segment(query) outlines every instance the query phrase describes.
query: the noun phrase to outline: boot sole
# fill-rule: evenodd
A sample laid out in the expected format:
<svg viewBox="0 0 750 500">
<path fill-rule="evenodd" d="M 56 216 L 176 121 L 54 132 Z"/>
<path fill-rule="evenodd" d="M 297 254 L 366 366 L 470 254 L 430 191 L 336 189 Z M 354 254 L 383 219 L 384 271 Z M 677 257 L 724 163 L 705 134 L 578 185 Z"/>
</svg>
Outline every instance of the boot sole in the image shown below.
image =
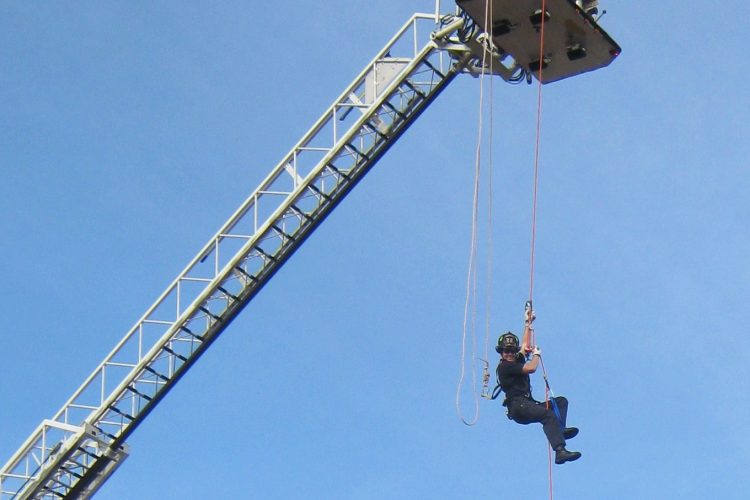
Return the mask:
<svg viewBox="0 0 750 500">
<path fill-rule="evenodd" d="M 559 465 L 568 462 L 570 462 L 578 460 L 581 456 L 580 452 L 575 452 L 572 457 L 567 457 L 566 459 L 559 461 L 556 458 L 555 463 Z"/>
<path fill-rule="evenodd" d="M 565 433 L 563 435 L 564 439 L 568 440 L 573 438 L 577 436 L 579 432 L 579 431 L 576 427 L 576 429 L 569 431 L 571 432 Z"/>
</svg>

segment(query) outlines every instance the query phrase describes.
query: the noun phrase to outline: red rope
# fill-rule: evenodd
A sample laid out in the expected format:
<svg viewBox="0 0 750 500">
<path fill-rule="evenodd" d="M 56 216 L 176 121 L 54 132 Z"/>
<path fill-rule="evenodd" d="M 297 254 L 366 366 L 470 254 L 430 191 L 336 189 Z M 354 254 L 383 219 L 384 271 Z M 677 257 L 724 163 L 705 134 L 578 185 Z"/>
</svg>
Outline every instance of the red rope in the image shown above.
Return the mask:
<svg viewBox="0 0 750 500">
<path fill-rule="evenodd" d="M 542 9 L 540 32 L 540 51 L 538 75 L 537 114 L 535 151 L 533 191 L 532 220 L 531 247 L 530 262 L 529 299 L 533 304 L 533 297 L 535 262 L 536 223 L 537 213 L 537 199 L 538 187 L 541 127 L 542 103 L 542 76 L 544 57 L 544 30 L 546 7 L 546 0 L 542 0 Z"/>
<path fill-rule="evenodd" d="M 533 194 L 530 263 L 529 294 L 529 301 L 533 303 L 535 263 L 536 225 L 537 213 L 537 204 L 541 131 L 542 101 L 542 81 L 544 61 L 544 33 L 546 10 L 546 0 L 542 0 L 540 30 L 540 43 L 538 77 L 537 110 L 536 136 L 534 169 Z M 552 449 L 547 445 L 548 457 L 549 499 L 553 500 Z M 549 390 L 545 389 L 545 399 L 549 408 Z M 532 329 L 531 345 L 535 345 L 534 333 Z M 542 368 L 546 381 L 546 371 L 542 362 Z"/>
<path fill-rule="evenodd" d="M 550 446 L 547 446 L 548 454 L 548 470 L 549 492 L 549 496 L 550 500 L 553 500 L 553 478 L 552 455 L 552 450 Z M 550 408 L 550 389 L 549 384 L 547 380 L 547 375 L 546 368 L 544 364 L 543 360 L 540 356 L 540 364 L 542 369 L 543 375 L 545 382 L 545 399 L 546 409 L 549 410 Z"/>
</svg>

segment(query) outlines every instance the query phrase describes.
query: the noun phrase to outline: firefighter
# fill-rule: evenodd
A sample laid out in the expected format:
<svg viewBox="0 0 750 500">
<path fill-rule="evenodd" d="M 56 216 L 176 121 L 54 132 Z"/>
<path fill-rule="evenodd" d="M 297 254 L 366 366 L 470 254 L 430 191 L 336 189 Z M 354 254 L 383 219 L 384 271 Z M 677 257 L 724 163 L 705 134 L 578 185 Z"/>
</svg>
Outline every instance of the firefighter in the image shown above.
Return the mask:
<svg viewBox="0 0 750 500">
<path fill-rule="evenodd" d="M 519 338 L 510 331 L 499 337 L 496 351 L 502 356 L 496 371 L 499 384 L 505 395 L 503 404 L 507 409 L 508 418 L 520 424 L 541 423 L 550 445 L 555 452 L 555 464 L 561 464 L 581 458 L 581 452 L 569 451 L 565 448 L 567 439 L 571 439 L 579 433 L 576 427 L 566 427 L 568 400 L 561 396 L 550 399 L 550 404 L 534 400 L 531 393 L 530 375 L 537 370 L 541 357 L 541 350 L 538 346 L 531 348 L 531 358 L 527 361 L 520 349 Z"/>
</svg>

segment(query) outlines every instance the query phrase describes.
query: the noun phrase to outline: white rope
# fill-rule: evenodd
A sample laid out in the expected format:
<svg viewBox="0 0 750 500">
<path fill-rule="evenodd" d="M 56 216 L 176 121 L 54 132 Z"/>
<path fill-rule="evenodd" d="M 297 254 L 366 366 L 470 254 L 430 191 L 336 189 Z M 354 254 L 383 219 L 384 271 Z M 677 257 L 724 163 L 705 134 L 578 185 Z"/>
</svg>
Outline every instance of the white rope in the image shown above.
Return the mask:
<svg viewBox="0 0 750 500">
<path fill-rule="evenodd" d="M 477 390 L 476 361 L 477 348 L 476 325 L 477 268 L 476 263 L 478 240 L 478 228 L 479 190 L 481 174 L 481 155 L 483 131 L 484 85 L 489 48 L 488 44 L 484 46 L 480 79 L 479 108 L 477 142 L 475 152 L 475 169 L 469 263 L 467 274 L 465 303 L 461 346 L 460 375 L 456 393 L 456 408 L 458 416 L 465 425 L 471 426 L 475 425 L 479 417 L 479 394 Z M 461 409 L 461 392 L 466 374 L 466 351 L 467 329 L 471 334 L 472 345 L 471 358 L 472 390 L 474 397 L 474 416 L 470 419 L 465 418 Z M 485 359 L 488 359 L 489 345 L 489 304 L 491 299 L 489 290 L 492 283 L 488 280 L 487 289 L 485 351 Z M 489 23 L 492 16 L 492 2 L 486 2 L 484 33 L 489 33 Z M 490 252 L 487 258 L 491 262 L 491 214 L 488 223 L 490 227 Z M 491 279 L 491 265 L 488 265 L 488 279 Z M 492 196 L 490 187 L 490 215 L 492 208 Z M 492 85 L 490 95 L 492 99 Z M 490 133 L 493 131 L 490 125 Z M 471 310 L 471 321 L 469 319 Z"/>
<path fill-rule="evenodd" d="M 494 131 L 494 78 L 490 78 L 489 129 L 488 176 L 487 234 L 488 241 L 487 244 L 487 270 L 485 320 L 485 346 L 484 359 L 489 361 L 489 343 L 491 328 L 491 317 L 493 264 L 493 210 L 494 206 L 493 193 L 493 169 L 494 161 L 493 157 Z M 491 75 L 494 75 L 494 58 L 490 57 L 489 69 Z M 492 19 L 492 2 L 487 2 L 490 4 L 489 15 L 489 19 Z"/>
</svg>

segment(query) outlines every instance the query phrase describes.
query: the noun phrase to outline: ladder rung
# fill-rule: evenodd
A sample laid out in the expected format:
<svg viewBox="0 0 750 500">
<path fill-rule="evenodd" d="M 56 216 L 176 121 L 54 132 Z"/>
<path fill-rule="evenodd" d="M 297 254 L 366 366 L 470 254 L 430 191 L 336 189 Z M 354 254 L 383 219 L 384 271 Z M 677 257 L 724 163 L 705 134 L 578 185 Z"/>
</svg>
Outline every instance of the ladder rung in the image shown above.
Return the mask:
<svg viewBox="0 0 750 500">
<path fill-rule="evenodd" d="M 286 238 L 292 241 L 296 241 L 296 238 L 282 230 L 278 225 L 274 224 L 272 227 L 282 235 Z"/>
<path fill-rule="evenodd" d="M 191 336 L 201 341 L 205 338 L 201 336 L 194 333 L 188 328 L 186 326 L 182 325 L 179 329 L 187 333 Z"/>
<path fill-rule="evenodd" d="M 406 120 L 407 116 L 405 115 L 389 102 L 385 100 L 384 105 L 390 109 L 399 116 L 402 120 Z"/>
<path fill-rule="evenodd" d="M 162 380 L 166 382 L 167 382 L 171 379 L 157 372 L 149 366 L 145 366 L 144 369 L 145 370 L 155 375 Z"/>
<path fill-rule="evenodd" d="M 415 87 L 407 80 L 405 80 L 404 83 L 407 86 L 423 99 L 425 98 L 425 94 L 421 91 Z"/>
<path fill-rule="evenodd" d="M 291 203 L 290 207 L 297 213 L 309 221 L 310 220 L 312 220 L 312 217 L 300 209 L 295 205 Z M 251 276 L 249 275 L 243 271 L 241 272 L 245 273 L 247 276 Z M 250 278 L 257 279 L 253 277 L 252 277 Z"/>
<path fill-rule="evenodd" d="M 234 268 L 234 269 L 249 279 L 255 282 L 258 282 L 258 278 L 250 274 L 240 267 L 238 266 Z"/>
<path fill-rule="evenodd" d="M 424 62 L 425 65 L 429 67 L 432 71 L 439 75 L 443 80 L 445 77 L 445 75 L 431 64 L 429 60 L 425 59 Z"/>
<path fill-rule="evenodd" d="M 214 319 L 218 321 L 221 321 L 221 317 L 218 316 L 214 314 L 204 306 L 201 306 L 200 309 L 202 311 L 213 318 Z"/>
<path fill-rule="evenodd" d="M 353 144 L 349 143 L 346 146 L 347 148 L 352 150 L 358 155 L 364 158 L 369 161 L 370 161 L 370 159 L 368 155 L 358 150 Z"/>
<path fill-rule="evenodd" d="M 388 136 L 379 131 L 377 127 L 368 122 L 364 125 L 368 128 L 373 132 L 383 139 L 387 140 Z"/>
<path fill-rule="evenodd" d="M 219 286 L 218 289 L 219 290 L 226 295 L 232 298 L 235 302 L 240 300 L 239 299 L 238 297 L 231 293 L 223 287 Z"/>
<path fill-rule="evenodd" d="M 328 163 L 327 166 L 348 181 L 352 181 L 350 176 L 339 169 L 334 165 L 332 163 Z"/>
<path fill-rule="evenodd" d="M 109 409 L 122 416 L 129 420 L 133 421 L 134 417 L 126 413 L 119 409 L 115 406 L 110 406 Z"/>
<path fill-rule="evenodd" d="M 257 245 L 254 249 L 260 253 L 260 254 L 269 259 L 275 262 L 277 261 L 277 258 L 269 254 L 259 247 Z"/>
<path fill-rule="evenodd" d="M 178 358 L 184 362 L 186 362 L 188 359 L 170 348 L 166 346 L 163 349 L 167 352 Z"/>
<path fill-rule="evenodd" d="M 91 457 L 96 459 L 100 457 L 99 456 L 87 450 L 81 446 L 80 445 L 77 449 L 83 453 Z M 76 464 L 82 467 L 84 467 L 82 465 L 77 462 L 76 463 Z"/>
<path fill-rule="evenodd" d="M 80 479 L 84 476 L 75 472 L 74 472 L 64 465 L 63 464 L 60 468 L 69 474 L 73 475 L 74 476 L 79 479 Z M 76 463 L 79 467 L 83 467 L 81 465 Z M 94 458 L 99 458 L 95 456 L 94 456 Z"/>
<path fill-rule="evenodd" d="M 330 202 L 332 198 L 328 195 L 324 193 L 316 186 L 312 184 L 311 183 L 308 187 L 315 192 L 325 199 Z"/>
<path fill-rule="evenodd" d="M 51 488 L 47 486 L 45 486 L 41 489 L 60 498 L 65 498 L 65 495 L 59 493 Z M 67 489 L 69 487 L 68 486 L 52 478 L 51 480 L 62 486 Z"/>
<path fill-rule="evenodd" d="M 151 401 L 153 398 L 137 390 L 133 387 L 129 385 L 128 387 L 127 385 L 127 389 L 139 396 L 147 400 L 147 401 Z"/>
</svg>

